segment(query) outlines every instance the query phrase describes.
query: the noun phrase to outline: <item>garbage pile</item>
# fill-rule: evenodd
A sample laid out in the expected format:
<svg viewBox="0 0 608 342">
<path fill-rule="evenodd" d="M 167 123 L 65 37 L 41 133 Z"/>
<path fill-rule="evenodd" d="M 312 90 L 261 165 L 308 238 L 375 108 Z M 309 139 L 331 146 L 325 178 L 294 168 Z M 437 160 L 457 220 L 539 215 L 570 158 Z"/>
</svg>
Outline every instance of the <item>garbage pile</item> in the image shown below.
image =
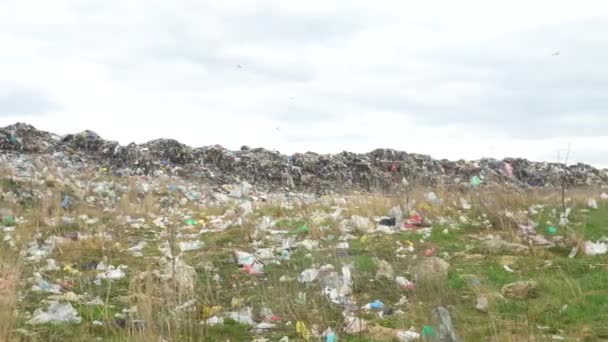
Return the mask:
<svg viewBox="0 0 608 342">
<path fill-rule="evenodd" d="M 584 164 L 566 165 L 557 163 L 533 162 L 523 159 L 484 159 L 477 161 L 461 161 L 435 160 L 429 156 L 386 149 L 379 149 L 363 154 L 344 152 L 336 154 L 299 153 L 289 156 L 259 148 L 242 147 L 239 151 L 231 151 L 218 145 L 196 148 L 192 148 L 171 139 L 159 139 L 143 144 L 131 144 L 122 146 L 116 142 L 105 140 L 95 133 L 90 131 L 60 136 L 38 130 L 27 124 L 18 123 L 0 129 L 0 151 L 9 158 L 17 158 L 23 154 L 43 154 L 60 162 L 77 164 L 83 168 L 92 167 L 101 168 L 117 176 L 170 174 L 194 178 L 214 185 L 231 184 L 246 180 L 262 190 L 279 190 L 286 189 L 319 193 L 346 192 L 354 190 L 379 191 L 407 186 L 434 186 L 440 184 L 473 187 L 489 184 L 508 184 L 521 187 L 558 187 L 563 184 L 575 186 L 604 184 L 608 182 L 608 170 L 600 170 Z"/>
</svg>

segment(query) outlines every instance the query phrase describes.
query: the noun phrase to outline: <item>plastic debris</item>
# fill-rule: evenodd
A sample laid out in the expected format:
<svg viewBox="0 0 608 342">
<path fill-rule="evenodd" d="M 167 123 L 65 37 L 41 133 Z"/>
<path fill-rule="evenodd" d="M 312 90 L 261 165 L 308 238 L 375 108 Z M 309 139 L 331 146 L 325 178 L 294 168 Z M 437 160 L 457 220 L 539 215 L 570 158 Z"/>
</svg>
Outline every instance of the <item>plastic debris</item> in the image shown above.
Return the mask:
<svg viewBox="0 0 608 342">
<path fill-rule="evenodd" d="M 592 198 L 589 198 L 587 202 L 587 207 L 591 209 L 598 209 L 598 205 L 596 200 Z"/>
<path fill-rule="evenodd" d="M 412 329 L 409 330 L 399 331 L 396 334 L 396 338 L 401 342 L 405 342 L 416 341 L 420 339 L 421 335 Z"/>
<path fill-rule="evenodd" d="M 400 276 L 399 276 L 395 278 L 396 283 L 402 288 L 406 290 L 414 290 L 415 288 L 415 284 L 407 279 L 407 278 Z"/>
<path fill-rule="evenodd" d="M 608 245 L 604 242 L 595 242 L 587 241 L 586 240 L 584 248 L 585 247 L 584 251 L 586 255 L 590 256 L 601 255 L 606 254 L 608 251 Z"/>
<path fill-rule="evenodd" d="M 431 341 L 435 341 L 437 334 L 434 327 L 426 325 L 424 327 L 423 325 L 421 336 L 422 338 Z"/>
<path fill-rule="evenodd" d="M 96 276 L 97 279 L 116 280 L 123 279 L 126 275 L 124 271 L 124 270 L 128 267 L 124 265 L 120 265 L 116 268 L 113 268 L 115 267 L 111 265 L 106 268 L 104 272 L 100 273 Z"/>
<path fill-rule="evenodd" d="M 558 230 L 557 228 L 553 226 L 549 226 L 548 228 L 547 226 L 547 233 L 549 234 L 553 234 L 551 235 L 557 234 Z"/>
<path fill-rule="evenodd" d="M 298 280 L 299 282 L 303 283 L 307 283 L 314 282 L 317 278 L 319 274 L 319 270 L 312 268 L 311 268 L 304 271 L 299 275 Z"/>
<path fill-rule="evenodd" d="M 299 320 L 296 324 L 296 331 L 299 336 L 305 341 L 310 341 L 311 337 L 311 333 L 310 331 L 304 322 L 300 321 Z"/>
<path fill-rule="evenodd" d="M 35 274 L 35 285 L 32 286 L 32 290 L 34 291 L 51 293 L 56 294 L 60 294 L 62 291 L 62 287 L 58 285 L 49 283 L 49 282 L 43 279 L 42 278 L 40 274 Z"/>
<path fill-rule="evenodd" d="M 423 222 L 423 219 L 421 215 L 417 214 L 412 214 L 406 221 L 404 227 L 409 229 L 413 229 L 421 226 Z"/>
<path fill-rule="evenodd" d="M 2 224 L 5 226 L 15 226 L 16 224 L 14 217 L 10 215 L 4 215 L 2 219 Z"/>
<path fill-rule="evenodd" d="M 363 308 L 367 310 L 383 310 L 385 306 L 383 302 L 379 300 L 374 300 L 373 302 L 366 304 Z"/>
<path fill-rule="evenodd" d="M 390 218 L 384 218 L 379 221 L 379 225 L 385 226 L 389 226 L 392 227 L 396 225 L 396 218 L 394 217 Z"/>
<path fill-rule="evenodd" d="M 470 182 L 471 186 L 476 187 L 480 186 L 482 183 L 482 179 L 478 176 L 476 175 L 471 177 Z"/>
<path fill-rule="evenodd" d="M 230 318 L 239 323 L 249 325 L 255 325 L 255 322 L 253 321 L 252 308 L 246 308 L 242 310 L 237 312 L 231 312 L 228 314 Z"/>
<path fill-rule="evenodd" d="M 178 245 L 180 251 L 185 252 L 198 250 L 202 248 L 203 246 L 202 242 L 198 240 L 194 240 L 196 241 L 191 241 L 179 242 Z"/>
<path fill-rule="evenodd" d="M 325 338 L 325 342 L 336 342 L 338 341 L 336 333 L 330 328 L 328 328 L 324 333 Z"/>
<path fill-rule="evenodd" d="M 68 209 L 72 204 L 72 200 L 70 196 L 68 195 L 64 195 L 63 199 L 61 203 L 61 208 L 64 209 Z"/>
<path fill-rule="evenodd" d="M 61 324 L 65 323 L 76 324 L 81 322 L 82 318 L 79 316 L 77 311 L 72 306 L 69 302 L 63 303 L 55 302 L 51 302 L 47 310 L 37 309 L 33 314 L 31 319 L 26 323 L 34 325 L 51 323 L 49 324 Z"/>
<path fill-rule="evenodd" d="M 489 306 L 487 297 L 484 295 L 478 295 L 476 299 L 476 303 L 475 308 L 480 311 L 486 313 L 488 312 L 488 306 Z"/>
<path fill-rule="evenodd" d="M 437 326 L 438 326 L 437 332 L 437 336 L 439 341 L 452 342 L 458 342 L 459 340 L 452 324 L 452 320 L 449 311 L 445 308 L 440 306 L 433 310 L 433 317 Z"/>
</svg>

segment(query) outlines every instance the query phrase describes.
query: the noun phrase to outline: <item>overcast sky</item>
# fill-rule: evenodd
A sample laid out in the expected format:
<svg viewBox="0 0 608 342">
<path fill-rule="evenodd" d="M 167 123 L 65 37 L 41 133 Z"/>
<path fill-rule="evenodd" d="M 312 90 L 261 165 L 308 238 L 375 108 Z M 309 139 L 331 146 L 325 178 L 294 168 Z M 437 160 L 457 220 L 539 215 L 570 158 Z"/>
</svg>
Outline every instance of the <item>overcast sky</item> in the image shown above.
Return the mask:
<svg viewBox="0 0 608 342">
<path fill-rule="evenodd" d="M 309 0 L 305 1 L 155 0 L 36 0 L 0 0 L 0 127 L 20 121 L 61 135 L 90 129 L 113 141 L 138 143 L 161 137 L 173 138 L 193 146 L 220 144 L 232 150 L 244 146 L 273 148 L 285 153 L 312 151 L 325 153 L 346 150 L 364 153 L 380 146 L 452 159 L 511 156 L 553 161 L 571 145 L 571 160 L 608 167 L 608 4 L 604 1 L 407 1 Z"/>
</svg>

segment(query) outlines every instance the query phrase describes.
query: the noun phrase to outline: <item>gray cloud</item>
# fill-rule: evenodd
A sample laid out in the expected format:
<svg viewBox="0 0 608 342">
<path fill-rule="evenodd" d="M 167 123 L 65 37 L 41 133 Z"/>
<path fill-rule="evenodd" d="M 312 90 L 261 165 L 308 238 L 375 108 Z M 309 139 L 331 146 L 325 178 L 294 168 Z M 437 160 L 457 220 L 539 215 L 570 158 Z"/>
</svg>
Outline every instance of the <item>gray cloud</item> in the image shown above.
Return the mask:
<svg viewBox="0 0 608 342">
<path fill-rule="evenodd" d="M 36 89 L 22 88 L 15 88 L 1 89 L 0 87 L 0 116 L 4 116 L 8 117 L 26 115 L 43 115 L 59 108 L 59 107 L 45 92 Z"/>
</svg>

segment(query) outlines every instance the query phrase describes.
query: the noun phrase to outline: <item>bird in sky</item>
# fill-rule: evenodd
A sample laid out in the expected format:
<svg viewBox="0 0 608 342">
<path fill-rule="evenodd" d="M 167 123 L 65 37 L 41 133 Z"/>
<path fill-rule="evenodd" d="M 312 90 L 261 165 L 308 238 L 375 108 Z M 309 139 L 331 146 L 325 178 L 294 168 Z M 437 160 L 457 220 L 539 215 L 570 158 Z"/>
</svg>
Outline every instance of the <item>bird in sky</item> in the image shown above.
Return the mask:
<svg viewBox="0 0 608 342">
<path fill-rule="evenodd" d="M 561 53 L 558 51 L 554 53 L 553 52 L 552 56 L 557 56 Z"/>
</svg>

